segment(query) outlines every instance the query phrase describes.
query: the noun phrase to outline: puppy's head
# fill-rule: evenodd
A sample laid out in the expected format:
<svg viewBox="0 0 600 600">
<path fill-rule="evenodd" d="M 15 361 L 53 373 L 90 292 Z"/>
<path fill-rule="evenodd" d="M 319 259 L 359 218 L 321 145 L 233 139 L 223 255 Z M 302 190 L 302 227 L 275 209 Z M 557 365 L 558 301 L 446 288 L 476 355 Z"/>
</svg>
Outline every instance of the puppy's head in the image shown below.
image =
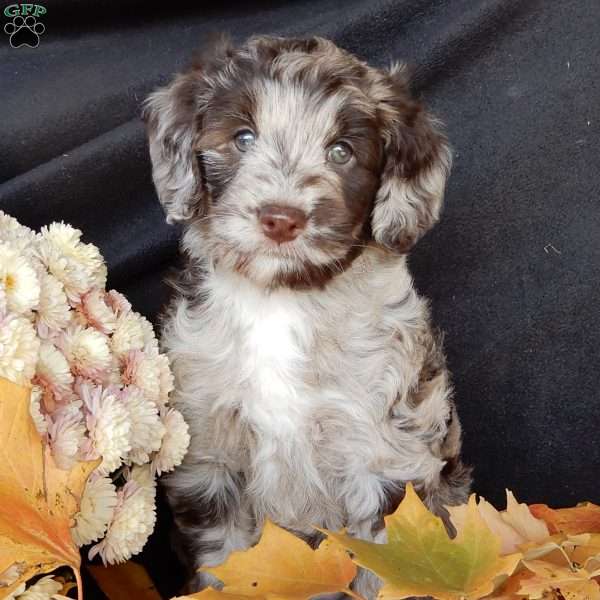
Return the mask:
<svg viewBox="0 0 600 600">
<path fill-rule="evenodd" d="M 201 55 L 191 69 L 148 97 L 145 113 L 148 127 L 154 181 L 169 222 L 183 221 L 198 232 L 203 253 L 214 263 L 233 269 L 266 286 L 320 286 L 353 261 L 367 244 L 377 244 L 393 252 L 404 253 L 437 221 L 450 164 L 449 147 L 434 121 L 410 95 L 405 71 L 400 65 L 386 71 L 373 68 L 320 37 L 305 40 L 257 37 L 238 50 L 222 39 Z"/>
</svg>

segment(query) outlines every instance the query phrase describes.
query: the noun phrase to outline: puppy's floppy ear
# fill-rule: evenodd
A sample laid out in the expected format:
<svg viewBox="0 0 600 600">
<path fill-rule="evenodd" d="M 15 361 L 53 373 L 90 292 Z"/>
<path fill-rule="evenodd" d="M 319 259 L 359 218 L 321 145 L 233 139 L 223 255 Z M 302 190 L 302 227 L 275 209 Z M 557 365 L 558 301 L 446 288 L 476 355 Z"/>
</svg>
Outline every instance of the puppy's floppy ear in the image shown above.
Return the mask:
<svg viewBox="0 0 600 600">
<path fill-rule="evenodd" d="M 195 144 L 199 137 L 202 124 L 202 114 L 210 97 L 211 76 L 224 65 L 234 51 L 228 38 L 220 35 L 218 39 L 213 39 L 196 55 L 189 70 L 177 76 L 168 86 L 160 88 L 149 96 L 144 103 L 143 118 L 146 123 L 153 171 L 152 175 L 159 199 L 165 210 L 168 223 L 187 221 L 195 214 L 201 214 L 207 193 L 195 154 Z"/>
<path fill-rule="evenodd" d="M 405 253 L 417 242 L 419 238 L 437 222 L 442 204 L 446 180 L 451 166 L 451 153 L 446 139 L 439 127 L 439 123 L 425 112 L 420 104 L 412 99 L 409 90 L 406 67 L 396 65 L 378 81 L 379 110 L 385 153 L 381 182 L 376 198 L 372 216 L 372 230 L 375 241 L 399 253 Z"/>
</svg>

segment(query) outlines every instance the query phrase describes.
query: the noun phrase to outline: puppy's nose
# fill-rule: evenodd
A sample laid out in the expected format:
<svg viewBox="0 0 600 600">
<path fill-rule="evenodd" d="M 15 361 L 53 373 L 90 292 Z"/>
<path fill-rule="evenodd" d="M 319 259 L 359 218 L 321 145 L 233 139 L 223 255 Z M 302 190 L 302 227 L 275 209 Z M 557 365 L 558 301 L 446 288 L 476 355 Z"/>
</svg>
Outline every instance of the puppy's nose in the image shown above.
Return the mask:
<svg viewBox="0 0 600 600">
<path fill-rule="evenodd" d="M 295 208 L 272 205 L 266 205 L 259 211 L 259 220 L 263 231 L 266 236 L 279 243 L 288 242 L 294 240 L 301 232 L 305 227 L 307 218 L 304 212 Z"/>
</svg>

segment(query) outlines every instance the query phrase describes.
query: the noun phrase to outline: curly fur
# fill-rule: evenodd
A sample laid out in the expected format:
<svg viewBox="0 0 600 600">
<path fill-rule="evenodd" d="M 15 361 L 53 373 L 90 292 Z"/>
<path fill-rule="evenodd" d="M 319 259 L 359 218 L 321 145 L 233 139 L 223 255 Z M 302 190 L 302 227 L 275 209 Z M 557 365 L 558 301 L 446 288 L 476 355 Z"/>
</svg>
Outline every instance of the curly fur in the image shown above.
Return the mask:
<svg viewBox="0 0 600 600">
<path fill-rule="evenodd" d="M 236 50 L 226 40 L 212 46 L 188 71 L 149 97 L 146 108 L 154 182 L 170 221 L 184 221 L 183 251 L 188 261 L 165 321 L 162 338 L 177 378 L 174 402 L 190 424 L 192 443 L 184 463 L 164 480 L 179 533 L 178 548 L 192 570 L 221 563 L 230 551 L 251 546 L 266 517 L 317 544 L 313 524 L 333 529 L 345 528 L 364 539 L 382 539 L 382 516 L 395 508 L 410 480 L 431 508 L 443 515 L 443 506 L 465 501 L 471 476 L 460 460 L 460 428 L 439 335 L 431 328 L 427 302 L 416 295 L 404 255 L 438 219 L 451 160 L 449 148 L 437 122 L 410 95 L 404 67 L 395 66 L 389 71 L 374 69 L 324 39 L 295 40 L 259 36 Z M 274 202 L 301 210 L 309 217 L 305 231 L 293 242 L 275 244 L 261 233 L 257 216 L 260 207 Z M 348 142 L 355 153 L 349 165 L 330 165 L 324 158 L 325 149 L 339 138 Z M 237 151 L 232 140 L 241 127 L 257 133 L 256 145 L 247 153 Z M 378 582 L 362 573 L 354 586 L 367 597 L 375 597 Z M 195 574 L 188 588 L 193 591 L 211 582 Z"/>
</svg>

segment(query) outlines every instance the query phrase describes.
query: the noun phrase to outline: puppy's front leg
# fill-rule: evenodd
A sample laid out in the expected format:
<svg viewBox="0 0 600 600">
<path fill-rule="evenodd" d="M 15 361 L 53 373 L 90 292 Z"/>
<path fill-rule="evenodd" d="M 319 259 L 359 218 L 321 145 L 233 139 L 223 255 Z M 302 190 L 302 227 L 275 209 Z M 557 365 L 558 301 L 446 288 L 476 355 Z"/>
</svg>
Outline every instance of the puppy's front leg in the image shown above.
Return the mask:
<svg viewBox="0 0 600 600">
<path fill-rule="evenodd" d="M 180 558 L 189 569 L 189 578 L 185 592 L 190 593 L 202 590 L 209 585 L 213 585 L 218 581 L 207 573 L 197 573 L 200 567 L 217 566 L 224 562 L 232 551 L 246 549 L 255 542 L 257 537 L 256 526 L 252 510 L 242 493 L 243 474 L 233 472 L 223 461 L 203 461 L 186 462 L 172 474 L 164 480 L 168 498 L 174 517 L 177 529 L 174 535 L 174 544 Z"/>
</svg>

